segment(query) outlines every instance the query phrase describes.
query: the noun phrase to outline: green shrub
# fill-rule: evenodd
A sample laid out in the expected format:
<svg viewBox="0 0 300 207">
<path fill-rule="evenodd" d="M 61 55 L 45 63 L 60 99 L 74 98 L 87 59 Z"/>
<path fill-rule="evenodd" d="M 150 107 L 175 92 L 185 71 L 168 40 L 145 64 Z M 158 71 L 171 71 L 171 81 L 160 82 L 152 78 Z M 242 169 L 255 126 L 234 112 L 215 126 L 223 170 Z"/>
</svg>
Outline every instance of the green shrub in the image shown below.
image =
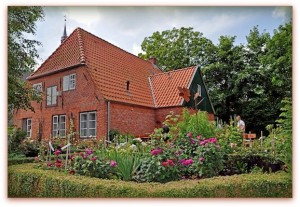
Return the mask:
<svg viewBox="0 0 300 207">
<path fill-rule="evenodd" d="M 36 160 L 35 159 L 34 157 L 21 157 L 17 158 L 9 158 L 8 161 L 8 165 L 14 165 L 28 163 L 32 163 Z"/>
<path fill-rule="evenodd" d="M 257 173 L 213 178 L 198 180 L 183 180 L 164 184 L 156 183 L 138 183 L 115 180 L 105 180 L 76 175 L 69 175 L 61 172 L 51 171 L 51 172 L 39 169 L 34 169 L 35 164 L 25 164 L 21 165 L 8 166 L 8 197 L 50 197 L 61 198 L 65 197 L 78 198 L 131 198 L 135 197 L 140 198 L 225 198 L 229 197 L 244 198 L 292 198 L 292 179 L 291 174 L 285 173 L 261 174 Z"/>
<path fill-rule="evenodd" d="M 22 152 L 21 148 L 20 150 L 21 143 L 26 137 L 27 133 L 18 128 L 9 128 L 8 133 L 8 153 L 13 153 Z"/>
</svg>

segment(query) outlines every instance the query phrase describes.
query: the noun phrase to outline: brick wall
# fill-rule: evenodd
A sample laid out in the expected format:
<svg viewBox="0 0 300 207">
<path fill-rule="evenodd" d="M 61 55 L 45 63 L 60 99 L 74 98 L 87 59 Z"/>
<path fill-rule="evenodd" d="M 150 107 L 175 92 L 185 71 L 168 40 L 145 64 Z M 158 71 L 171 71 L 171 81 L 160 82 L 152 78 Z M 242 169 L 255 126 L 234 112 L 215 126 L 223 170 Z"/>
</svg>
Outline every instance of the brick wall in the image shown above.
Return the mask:
<svg viewBox="0 0 300 207">
<path fill-rule="evenodd" d="M 133 105 L 126 104 L 115 102 L 111 102 L 110 113 L 111 118 L 110 119 L 110 128 L 112 129 L 116 129 L 122 133 L 129 133 L 134 135 L 138 137 L 141 136 L 141 137 L 148 136 L 151 132 L 152 134 L 154 127 L 155 129 L 155 116 L 154 109 L 150 108 Z"/>
<path fill-rule="evenodd" d="M 23 118 L 32 118 L 32 137 L 36 139 L 39 123 L 40 121 L 42 124 L 42 139 L 48 139 L 52 131 L 52 119 L 53 115 L 58 115 L 65 114 L 67 117 L 66 125 L 67 133 L 69 128 L 69 119 L 72 115 L 74 119 L 74 125 L 76 130 L 79 134 L 79 112 L 96 111 L 97 115 L 97 123 L 102 123 L 97 125 L 97 137 L 98 139 L 106 136 L 107 122 L 106 103 L 98 92 L 95 91 L 94 85 L 85 67 L 81 67 L 70 70 L 29 81 L 33 84 L 42 82 L 43 86 L 44 100 L 40 103 L 32 102 L 35 112 L 20 110 L 14 115 L 14 120 L 16 125 L 21 128 Z M 57 90 L 62 92 L 63 83 L 63 76 L 73 73 L 76 73 L 76 88 L 77 89 L 63 92 L 62 95 L 57 97 L 57 105 L 50 107 L 46 105 L 46 91 L 49 86 L 57 85 Z"/>
</svg>

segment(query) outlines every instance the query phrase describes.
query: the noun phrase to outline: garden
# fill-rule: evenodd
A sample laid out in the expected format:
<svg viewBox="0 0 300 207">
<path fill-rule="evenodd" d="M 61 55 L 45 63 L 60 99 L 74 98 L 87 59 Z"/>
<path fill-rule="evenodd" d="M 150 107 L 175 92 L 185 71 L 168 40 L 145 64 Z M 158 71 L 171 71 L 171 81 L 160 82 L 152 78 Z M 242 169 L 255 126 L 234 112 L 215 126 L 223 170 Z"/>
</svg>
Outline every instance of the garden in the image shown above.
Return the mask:
<svg viewBox="0 0 300 207">
<path fill-rule="evenodd" d="M 236 126 L 234 119 L 231 119 L 230 124 L 217 124 L 208 120 L 206 112 L 200 111 L 194 114 L 185 109 L 181 115 L 177 115 L 171 112 L 163 123 L 169 127 L 169 133 L 162 133 L 162 129 L 157 129 L 150 135 L 151 139 L 146 142 L 141 139 L 119 133 L 115 130 L 110 143 L 105 143 L 101 140 L 91 139 L 77 143 L 71 139 L 72 145 L 64 148 L 67 143 L 66 139 L 52 139 L 51 150 L 48 142 L 23 138 L 27 135 L 16 129 L 9 131 L 9 157 L 8 161 L 9 197 L 140 197 L 292 197 L 292 142 L 291 113 L 292 109 L 290 100 L 284 100 L 282 111 L 276 126 L 266 126 L 269 131 L 269 136 L 254 140 L 251 146 L 244 146 L 243 134 Z M 90 185 L 92 194 L 83 193 Z"/>
</svg>

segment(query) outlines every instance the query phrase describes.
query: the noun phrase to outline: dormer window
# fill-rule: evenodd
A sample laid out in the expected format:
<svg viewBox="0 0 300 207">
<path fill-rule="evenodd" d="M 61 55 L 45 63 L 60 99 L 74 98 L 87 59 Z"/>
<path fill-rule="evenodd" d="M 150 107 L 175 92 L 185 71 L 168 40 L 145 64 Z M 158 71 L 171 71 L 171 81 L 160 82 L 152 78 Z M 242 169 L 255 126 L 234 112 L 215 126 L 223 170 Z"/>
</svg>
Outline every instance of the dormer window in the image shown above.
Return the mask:
<svg viewBox="0 0 300 207">
<path fill-rule="evenodd" d="M 69 74 L 71 75 L 64 76 L 63 79 L 63 91 L 67 91 L 72 90 L 76 88 L 76 74 Z"/>
</svg>

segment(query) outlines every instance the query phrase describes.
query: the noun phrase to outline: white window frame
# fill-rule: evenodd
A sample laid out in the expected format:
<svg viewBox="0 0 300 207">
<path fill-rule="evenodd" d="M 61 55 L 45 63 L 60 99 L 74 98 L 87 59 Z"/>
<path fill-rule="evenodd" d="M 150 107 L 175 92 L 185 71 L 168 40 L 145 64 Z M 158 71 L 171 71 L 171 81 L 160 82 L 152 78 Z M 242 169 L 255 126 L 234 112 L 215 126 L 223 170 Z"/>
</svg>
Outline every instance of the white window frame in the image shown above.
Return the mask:
<svg viewBox="0 0 300 207">
<path fill-rule="evenodd" d="M 66 115 L 54 115 L 52 118 L 52 137 L 58 137 L 56 136 L 62 137 L 66 137 Z M 64 121 L 61 119 L 64 118 Z"/>
<path fill-rule="evenodd" d="M 27 137 L 31 137 L 32 133 L 32 119 L 30 118 L 29 117 L 26 121 L 26 127 Z"/>
<path fill-rule="evenodd" d="M 76 87 L 76 73 L 74 73 L 63 77 L 63 91 L 65 91 L 74 90 Z"/>
<path fill-rule="evenodd" d="M 197 93 L 198 91 L 200 98 L 202 96 L 201 85 L 199 84 L 197 84 Z"/>
<path fill-rule="evenodd" d="M 97 131 L 97 116 L 96 111 L 92 111 L 90 112 L 86 112 L 80 113 L 80 138 L 83 138 L 96 137 Z M 94 114 L 95 119 L 92 119 L 90 118 L 91 114 Z M 83 135 L 83 130 L 86 130 L 86 135 Z M 86 116 L 86 120 L 83 120 L 83 116 Z M 94 127 L 90 126 L 93 125 L 90 123 L 94 122 Z M 83 128 L 84 123 L 86 123 L 86 127 Z M 94 133 L 94 134 L 91 132 L 93 129 Z"/>
<path fill-rule="evenodd" d="M 50 86 L 52 87 L 47 87 L 47 92 L 46 105 L 48 106 L 57 105 L 57 86 Z"/>
</svg>

